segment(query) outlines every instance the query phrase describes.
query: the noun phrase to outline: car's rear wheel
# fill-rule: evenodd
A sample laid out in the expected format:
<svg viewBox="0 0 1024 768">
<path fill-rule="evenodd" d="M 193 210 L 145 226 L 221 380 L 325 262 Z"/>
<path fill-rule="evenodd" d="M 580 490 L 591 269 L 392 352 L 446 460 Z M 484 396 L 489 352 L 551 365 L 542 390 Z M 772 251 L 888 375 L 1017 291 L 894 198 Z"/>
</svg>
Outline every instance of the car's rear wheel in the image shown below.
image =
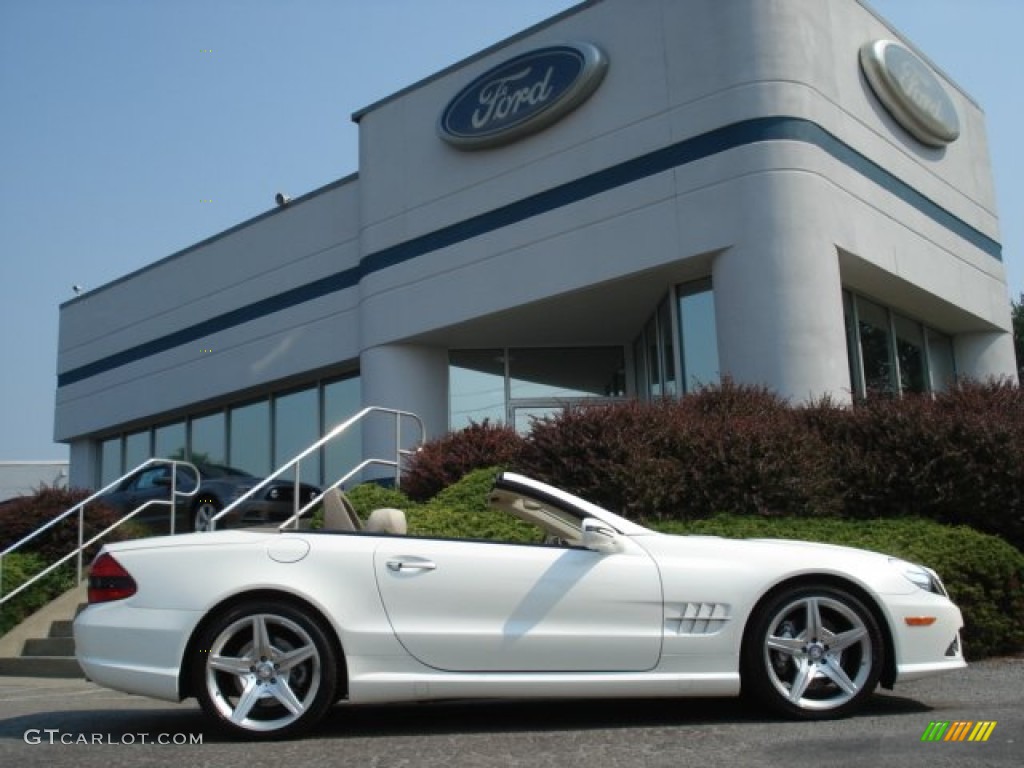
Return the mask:
<svg viewBox="0 0 1024 768">
<path fill-rule="evenodd" d="M 200 499 L 195 505 L 193 509 L 193 531 L 202 532 L 210 530 L 211 520 L 221 509 L 220 503 L 213 499 Z"/>
<path fill-rule="evenodd" d="M 875 689 L 883 667 L 884 643 L 876 618 L 859 599 L 841 589 L 804 587 L 787 590 L 765 604 L 754 617 L 743 648 L 743 689 L 772 709 L 787 716 L 803 719 L 818 719 L 844 716 L 858 708 Z"/>
<path fill-rule="evenodd" d="M 203 709 L 230 733 L 248 738 L 283 738 L 298 735 L 320 720 L 336 698 L 337 662 L 334 649 L 320 623 L 303 610 L 281 601 L 240 604 L 214 620 L 199 637 L 197 648 L 202 660 L 193 667 L 193 687 Z"/>
</svg>

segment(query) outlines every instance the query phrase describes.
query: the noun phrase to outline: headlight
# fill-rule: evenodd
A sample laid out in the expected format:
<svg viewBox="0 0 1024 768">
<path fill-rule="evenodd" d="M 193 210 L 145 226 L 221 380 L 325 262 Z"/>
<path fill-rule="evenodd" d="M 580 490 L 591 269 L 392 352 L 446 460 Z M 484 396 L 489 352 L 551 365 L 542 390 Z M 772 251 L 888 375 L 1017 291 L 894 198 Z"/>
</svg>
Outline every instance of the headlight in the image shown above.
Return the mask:
<svg viewBox="0 0 1024 768">
<path fill-rule="evenodd" d="M 890 558 L 890 564 L 899 570 L 905 578 L 923 590 L 939 595 L 948 596 L 945 589 L 936 573 L 929 568 L 897 558 Z"/>
</svg>

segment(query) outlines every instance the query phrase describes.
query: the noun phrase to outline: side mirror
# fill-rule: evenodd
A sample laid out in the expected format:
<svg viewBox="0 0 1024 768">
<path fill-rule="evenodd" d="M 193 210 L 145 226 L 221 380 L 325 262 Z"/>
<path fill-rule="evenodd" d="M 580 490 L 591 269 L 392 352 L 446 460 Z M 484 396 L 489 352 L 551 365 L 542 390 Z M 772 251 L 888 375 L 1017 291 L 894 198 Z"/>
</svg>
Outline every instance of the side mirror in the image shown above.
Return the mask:
<svg viewBox="0 0 1024 768">
<path fill-rule="evenodd" d="M 608 554 L 620 552 L 622 548 L 619 534 L 605 523 L 595 518 L 585 518 L 582 525 L 582 543 L 584 548 L 594 551 Z"/>
</svg>

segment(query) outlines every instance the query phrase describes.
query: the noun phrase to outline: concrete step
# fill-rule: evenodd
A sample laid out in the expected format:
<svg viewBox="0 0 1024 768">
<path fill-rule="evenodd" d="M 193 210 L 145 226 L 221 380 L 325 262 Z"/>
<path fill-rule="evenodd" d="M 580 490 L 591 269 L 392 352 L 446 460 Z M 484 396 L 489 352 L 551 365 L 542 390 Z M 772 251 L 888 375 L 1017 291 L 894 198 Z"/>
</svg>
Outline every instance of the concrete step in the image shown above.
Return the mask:
<svg viewBox="0 0 1024 768">
<path fill-rule="evenodd" d="M 73 637 L 73 620 L 56 620 L 51 623 L 49 633 L 49 638 L 69 638 Z"/>
<path fill-rule="evenodd" d="M 74 657 L 75 651 L 75 645 L 73 637 L 51 637 L 42 638 L 31 638 L 26 640 L 21 655 L 25 657 L 35 656 L 50 657 Z"/>
<path fill-rule="evenodd" d="M 20 657 L 0 658 L 0 676 L 40 677 L 57 678 L 85 678 L 84 674 L 74 657 L 51 657 L 39 656 L 31 657 Z"/>
<path fill-rule="evenodd" d="M 83 582 L 34 614 L 0 638 L 0 676 L 79 678 L 85 677 L 74 658 L 74 641 L 72 635 L 72 620 L 80 609 L 86 596 L 86 584 Z"/>
</svg>

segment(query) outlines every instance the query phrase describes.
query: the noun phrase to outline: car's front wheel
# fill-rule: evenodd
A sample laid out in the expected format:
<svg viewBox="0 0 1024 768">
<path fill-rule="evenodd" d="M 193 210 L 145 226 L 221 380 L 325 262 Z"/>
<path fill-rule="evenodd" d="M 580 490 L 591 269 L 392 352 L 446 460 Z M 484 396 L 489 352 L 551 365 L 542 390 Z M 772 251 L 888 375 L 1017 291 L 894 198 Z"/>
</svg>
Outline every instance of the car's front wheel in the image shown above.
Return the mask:
<svg viewBox="0 0 1024 768">
<path fill-rule="evenodd" d="M 816 719 L 844 716 L 858 708 L 876 687 L 883 667 L 884 643 L 876 618 L 859 599 L 841 589 L 804 587 L 787 590 L 767 602 L 754 616 L 743 649 L 742 681 L 743 689 L 780 714 L 803 719 Z"/>
<path fill-rule="evenodd" d="M 203 709 L 230 733 L 248 738 L 283 738 L 298 735 L 320 720 L 336 698 L 337 664 L 335 649 L 320 624 L 304 610 L 282 602 L 265 602 L 240 604 L 214 620 L 199 637 L 197 648 L 201 661 L 193 666 L 193 688 Z"/>
</svg>

